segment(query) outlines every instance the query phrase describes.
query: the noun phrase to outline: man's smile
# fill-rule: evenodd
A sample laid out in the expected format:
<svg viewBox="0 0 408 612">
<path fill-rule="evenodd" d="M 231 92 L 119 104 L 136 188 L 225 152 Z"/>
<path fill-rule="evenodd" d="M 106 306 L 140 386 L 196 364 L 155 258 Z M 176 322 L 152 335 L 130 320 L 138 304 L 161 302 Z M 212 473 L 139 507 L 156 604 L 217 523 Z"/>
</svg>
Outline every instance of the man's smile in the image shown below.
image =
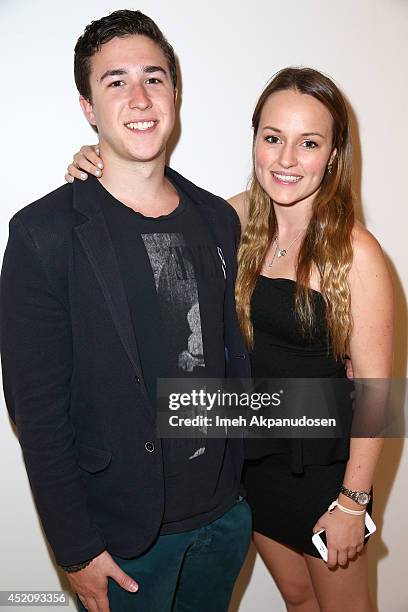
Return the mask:
<svg viewBox="0 0 408 612">
<path fill-rule="evenodd" d="M 148 121 L 146 121 L 132 122 L 126 123 L 125 126 L 126 127 L 131 130 L 136 131 L 144 131 L 149 130 L 155 127 L 155 125 L 159 122 L 152 120 Z"/>
</svg>

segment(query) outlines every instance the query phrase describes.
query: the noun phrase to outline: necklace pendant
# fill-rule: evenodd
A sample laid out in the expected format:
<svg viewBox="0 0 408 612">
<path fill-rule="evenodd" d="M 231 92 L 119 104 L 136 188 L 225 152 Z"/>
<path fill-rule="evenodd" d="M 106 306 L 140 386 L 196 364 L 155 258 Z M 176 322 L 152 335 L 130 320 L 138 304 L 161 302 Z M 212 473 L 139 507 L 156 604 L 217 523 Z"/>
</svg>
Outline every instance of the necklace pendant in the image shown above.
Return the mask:
<svg viewBox="0 0 408 612">
<path fill-rule="evenodd" d="M 284 249 L 280 249 L 282 250 L 279 250 L 277 256 L 278 258 L 281 257 L 285 256 L 287 253 L 288 252 Z"/>
</svg>

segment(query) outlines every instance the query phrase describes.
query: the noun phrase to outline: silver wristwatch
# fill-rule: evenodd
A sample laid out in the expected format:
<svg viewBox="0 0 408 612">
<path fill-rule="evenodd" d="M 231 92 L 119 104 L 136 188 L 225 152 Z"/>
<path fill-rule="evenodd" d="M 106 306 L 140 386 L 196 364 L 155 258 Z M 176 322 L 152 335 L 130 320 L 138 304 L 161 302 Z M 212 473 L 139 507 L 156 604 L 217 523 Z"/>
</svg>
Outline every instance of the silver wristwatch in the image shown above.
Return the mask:
<svg viewBox="0 0 408 612">
<path fill-rule="evenodd" d="M 372 496 L 368 493 L 363 491 L 353 491 L 349 489 L 342 485 L 340 488 L 340 492 L 362 506 L 367 506 Z"/>
</svg>

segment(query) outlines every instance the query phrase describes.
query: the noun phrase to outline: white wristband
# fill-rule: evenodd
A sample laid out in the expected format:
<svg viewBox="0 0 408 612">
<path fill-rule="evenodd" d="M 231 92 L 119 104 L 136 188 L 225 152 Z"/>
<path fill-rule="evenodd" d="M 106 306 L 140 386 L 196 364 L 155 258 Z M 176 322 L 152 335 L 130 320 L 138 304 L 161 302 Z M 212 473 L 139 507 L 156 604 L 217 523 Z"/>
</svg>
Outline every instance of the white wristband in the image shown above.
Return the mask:
<svg viewBox="0 0 408 612">
<path fill-rule="evenodd" d="M 334 500 L 330 505 L 328 509 L 329 512 L 331 512 L 337 507 L 343 512 L 348 514 L 357 516 L 365 514 L 366 510 L 367 509 L 359 510 L 352 510 L 345 507 L 341 505 L 338 501 L 339 500 Z"/>
</svg>

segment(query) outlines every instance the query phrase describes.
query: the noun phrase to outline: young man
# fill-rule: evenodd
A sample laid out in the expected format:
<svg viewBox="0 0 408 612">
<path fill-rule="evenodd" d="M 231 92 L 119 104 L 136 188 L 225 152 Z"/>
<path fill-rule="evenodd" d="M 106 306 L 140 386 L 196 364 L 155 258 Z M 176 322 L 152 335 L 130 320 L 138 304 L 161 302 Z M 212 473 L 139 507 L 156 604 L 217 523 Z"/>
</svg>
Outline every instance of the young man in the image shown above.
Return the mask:
<svg viewBox="0 0 408 612">
<path fill-rule="evenodd" d="M 175 441 L 158 438 L 156 426 L 156 380 L 160 377 L 248 377 L 249 366 L 236 318 L 234 297 L 239 221 L 233 209 L 221 199 L 197 187 L 164 164 L 166 145 L 174 125 L 177 90 L 174 51 L 153 21 L 138 11 L 122 10 L 91 23 L 77 42 L 75 53 L 75 76 L 83 111 L 90 124 L 98 131 L 101 153 L 107 163 L 103 178 L 65 185 L 17 213 L 11 221 L 1 280 L 1 342 L 4 390 L 9 413 L 16 425 L 37 509 L 58 563 L 63 566 L 78 597 L 79 608 L 94 611 L 182 611 L 227 610 L 234 582 L 245 557 L 250 540 L 250 510 L 238 494 L 243 454 L 241 440 L 212 439 Z"/>
</svg>

